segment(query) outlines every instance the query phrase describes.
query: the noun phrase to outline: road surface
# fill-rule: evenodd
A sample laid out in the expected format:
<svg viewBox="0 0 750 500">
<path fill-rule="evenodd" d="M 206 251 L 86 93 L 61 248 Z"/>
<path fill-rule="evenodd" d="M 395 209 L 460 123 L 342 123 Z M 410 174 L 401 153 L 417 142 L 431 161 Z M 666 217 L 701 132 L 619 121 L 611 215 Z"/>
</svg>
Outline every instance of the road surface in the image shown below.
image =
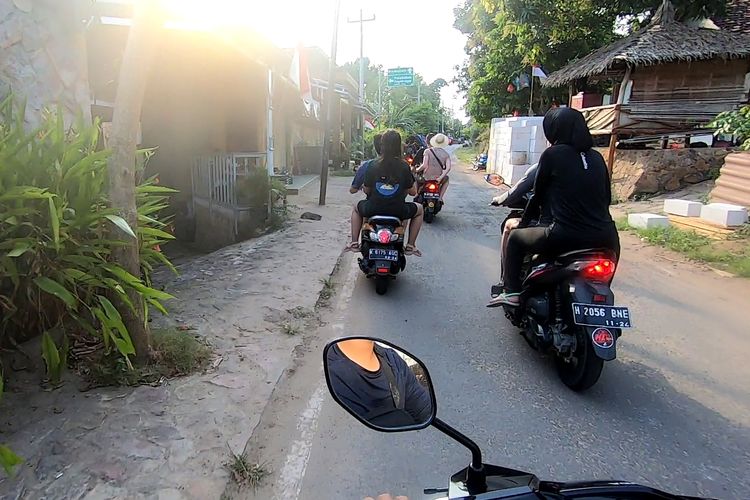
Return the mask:
<svg viewBox="0 0 750 500">
<path fill-rule="evenodd" d="M 750 325 L 750 284 L 680 261 L 675 255 L 641 245 L 632 235 L 623 238 L 623 259 L 614 286 L 618 304 L 630 306 L 636 327 L 622 336 L 616 361 L 606 364 L 599 384 L 585 394 L 574 394 L 558 381 L 551 361 L 532 351 L 498 310 L 485 309 L 489 287 L 498 274 L 497 249 L 502 210 L 486 206 L 493 194 L 474 173 L 455 172 L 444 210 L 432 225 L 425 225 L 418 243 L 425 257 L 411 260 L 385 297 L 376 296 L 373 285 L 361 276 L 352 257 L 346 258 L 336 279 L 344 284 L 327 324 L 309 338 L 295 370 L 281 383 L 247 451 L 274 471 L 257 498 L 352 499 L 388 491 L 422 499 L 423 487 L 446 487 L 450 475 L 468 464 L 469 452 L 434 429 L 405 434 L 382 434 L 366 429 L 333 402 L 322 382 L 321 349 L 327 339 L 349 333 L 383 337 L 419 356 L 429 368 L 436 389 L 439 416 L 474 439 L 483 449 L 485 462 L 530 471 L 548 480 L 627 479 L 684 494 L 746 499 L 750 490 Z"/>
</svg>

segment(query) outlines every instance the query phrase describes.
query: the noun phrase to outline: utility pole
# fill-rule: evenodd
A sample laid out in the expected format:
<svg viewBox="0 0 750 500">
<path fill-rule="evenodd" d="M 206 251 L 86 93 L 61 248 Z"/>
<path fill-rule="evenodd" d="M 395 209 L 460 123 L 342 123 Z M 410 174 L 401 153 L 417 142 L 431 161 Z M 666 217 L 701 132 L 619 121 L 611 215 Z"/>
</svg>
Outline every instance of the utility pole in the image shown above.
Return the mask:
<svg viewBox="0 0 750 500">
<path fill-rule="evenodd" d="M 328 165 L 331 149 L 332 136 L 331 123 L 333 111 L 333 101 L 336 96 L 335 89 L 336 59 L 339 17 L 341 0 L 337 0 L 335 6 L 331 53 L 330 56 L 327 95 L 323 150 L 322 155 L 321 178 L 320 182 L 319 205 L 325 205 L 328 176 Z"/>
<path fill-rule="evenodd" d="M 375 16 L 370 17 L 365 19 L 363 16 L 363 9 L 360 9 L 359 14 L 359 19 L 352 20 L 347 18 L 347 23 L 359 23 L 360 27 L 360 47 L 359 70 L 359 94 L 360 104 L 362 105 L 360 138 L 363 157 L 362 156 L 362 161 L 364 161 L 364 151 L 365 147 L 364 142 L 364 134 L 365 130 L 364 123 L 365 86 L 365 75 L 364 52 L 364 23 L 375 21 Z"/>
<path fill-rule="evenodd" d="M 360 23 L 360 53 L 359 84 L 359 93 L 361 102 L 364 102 L 365 93 L 364 92 L 364 73 L 365 69 L 364 62 L 364 23 L 367 22 L 375 21 L 376 17 L 374 16 L 365 19 L 363 16 L 363 11 L 361 8 L 359 14 L 359 19 L 347 19 L 347 22 L 351 24 L 356 23 Z"/>
<path fill-rule="evenodd" d="M 417 101 L 418 105 L 421 104 L 421 81 L 418 80 L 417 83 L 418 90 L 417 95 Z"/>
</svg>

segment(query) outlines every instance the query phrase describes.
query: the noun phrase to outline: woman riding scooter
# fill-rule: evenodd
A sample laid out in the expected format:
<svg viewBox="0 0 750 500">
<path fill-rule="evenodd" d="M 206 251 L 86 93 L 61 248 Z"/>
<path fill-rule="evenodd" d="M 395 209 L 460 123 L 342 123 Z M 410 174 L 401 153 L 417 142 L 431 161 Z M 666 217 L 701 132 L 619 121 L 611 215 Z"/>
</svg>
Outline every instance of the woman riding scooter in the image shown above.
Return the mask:
<svg viewBox="0 0 750 500">
<path fill-rule="evenodd" d="M 547 139 L 552 145 L 541 155 L 533 194 L 524 213 L 519 229 L 513 231 L 508 239 L 504 284 L 505 290 L 487 305 L 493 307 L 503 305 L 516 306 L 520 305 L 521 280 L 520 271 L 525 255 L 531 253 L 552 254 L 556 255 L 577 249 L 594 247 L 614 249 L 619 259 L 620 246 L 618 233 L 609 211 L 611 192 L 609 172 L 601 154 L 592 149 L 593 141 L 584 117 L 580 112 L 571 108 L 552 108 L 544 118 L 543 127 Z M 528 227 L 531 219 L 541 205 L 550 211 L 552 223 L 548 226 Z"/>
</svg>

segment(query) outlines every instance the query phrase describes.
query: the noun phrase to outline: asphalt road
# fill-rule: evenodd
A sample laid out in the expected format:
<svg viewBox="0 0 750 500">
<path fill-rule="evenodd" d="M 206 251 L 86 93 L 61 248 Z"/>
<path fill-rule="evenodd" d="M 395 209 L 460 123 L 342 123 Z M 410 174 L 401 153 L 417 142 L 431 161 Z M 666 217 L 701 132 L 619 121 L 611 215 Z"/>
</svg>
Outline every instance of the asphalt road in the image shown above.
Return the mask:
<svg viewBox="0 0 750 500">
<path fill-rule="evenodd" d="M 552 362 L 531 350 L 499 311 L 484 308 L 490 286 L 498 274 L 497 249 L 502 210 L 486 206 L 493 193 L 473 174 L 455 172 L 445 207 L 434 224 L 425 226 L 418 243 L 425 257 L 412 259 L 384 298 L 376 295 L 373 286 L 356 271 L 353 259 L 347 260 L 338 313 L 305 355 L 298 377 L 265 419 L 267 428 L 275 426 L 274 437 L 258 448 L 275 451 L 273 494 L 276 498 L 351 499 L 388 491 L 422 499 L 423 487 L 446 487 L 450 475 L 468 464 L 469 452 L 434 429 L 405 434 L 382 434 L 366 429 L 336 405 L 322 388 L 319 350 L 322 340 L 346 333 L 382 337 L 418 355 L 429 368 L 436 389 L 439 416 L 474 439 L 483 449 L 485 462 L 530 471 L 547 480 L 623 479 L 647 484 L 678 493 L 723 498 L 750 498 L 750 362 L 750 328 L 748 318 L 750 287 L 746 281 L 722 277 L 651 248 L 644 248 L 632 236 L 623 240 L 623 260 L 614 285 L 618 304 L 630 306 L 636 327 L 621 338 L 617 361 L 606 364 L 599 384 L 585 394 L 574 394 L 558 381 Z"/>
</svg>

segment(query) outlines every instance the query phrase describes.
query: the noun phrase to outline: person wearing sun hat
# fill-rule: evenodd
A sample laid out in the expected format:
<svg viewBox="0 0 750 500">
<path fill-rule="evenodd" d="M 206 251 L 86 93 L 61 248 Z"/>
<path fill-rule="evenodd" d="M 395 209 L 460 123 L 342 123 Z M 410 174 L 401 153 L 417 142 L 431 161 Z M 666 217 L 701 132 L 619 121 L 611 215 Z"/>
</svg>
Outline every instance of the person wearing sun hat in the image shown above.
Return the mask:
<svg viewBox="0 0 750 500">
<path fill-rule="evenodd" d="M 424 153 L 423 161 L 416 173 L 421 173 L 425 181 L 432 180 L 436 180 L 440 185 L 441 202 L 444 197 L 448 187 L 449 179 L 448 175 L 452 167 L 451 154 L 443 148 L 449 145 L 448 137 L 441 133 L 437 133 L 429 141 L 430 147 Z"/>
</svg>

